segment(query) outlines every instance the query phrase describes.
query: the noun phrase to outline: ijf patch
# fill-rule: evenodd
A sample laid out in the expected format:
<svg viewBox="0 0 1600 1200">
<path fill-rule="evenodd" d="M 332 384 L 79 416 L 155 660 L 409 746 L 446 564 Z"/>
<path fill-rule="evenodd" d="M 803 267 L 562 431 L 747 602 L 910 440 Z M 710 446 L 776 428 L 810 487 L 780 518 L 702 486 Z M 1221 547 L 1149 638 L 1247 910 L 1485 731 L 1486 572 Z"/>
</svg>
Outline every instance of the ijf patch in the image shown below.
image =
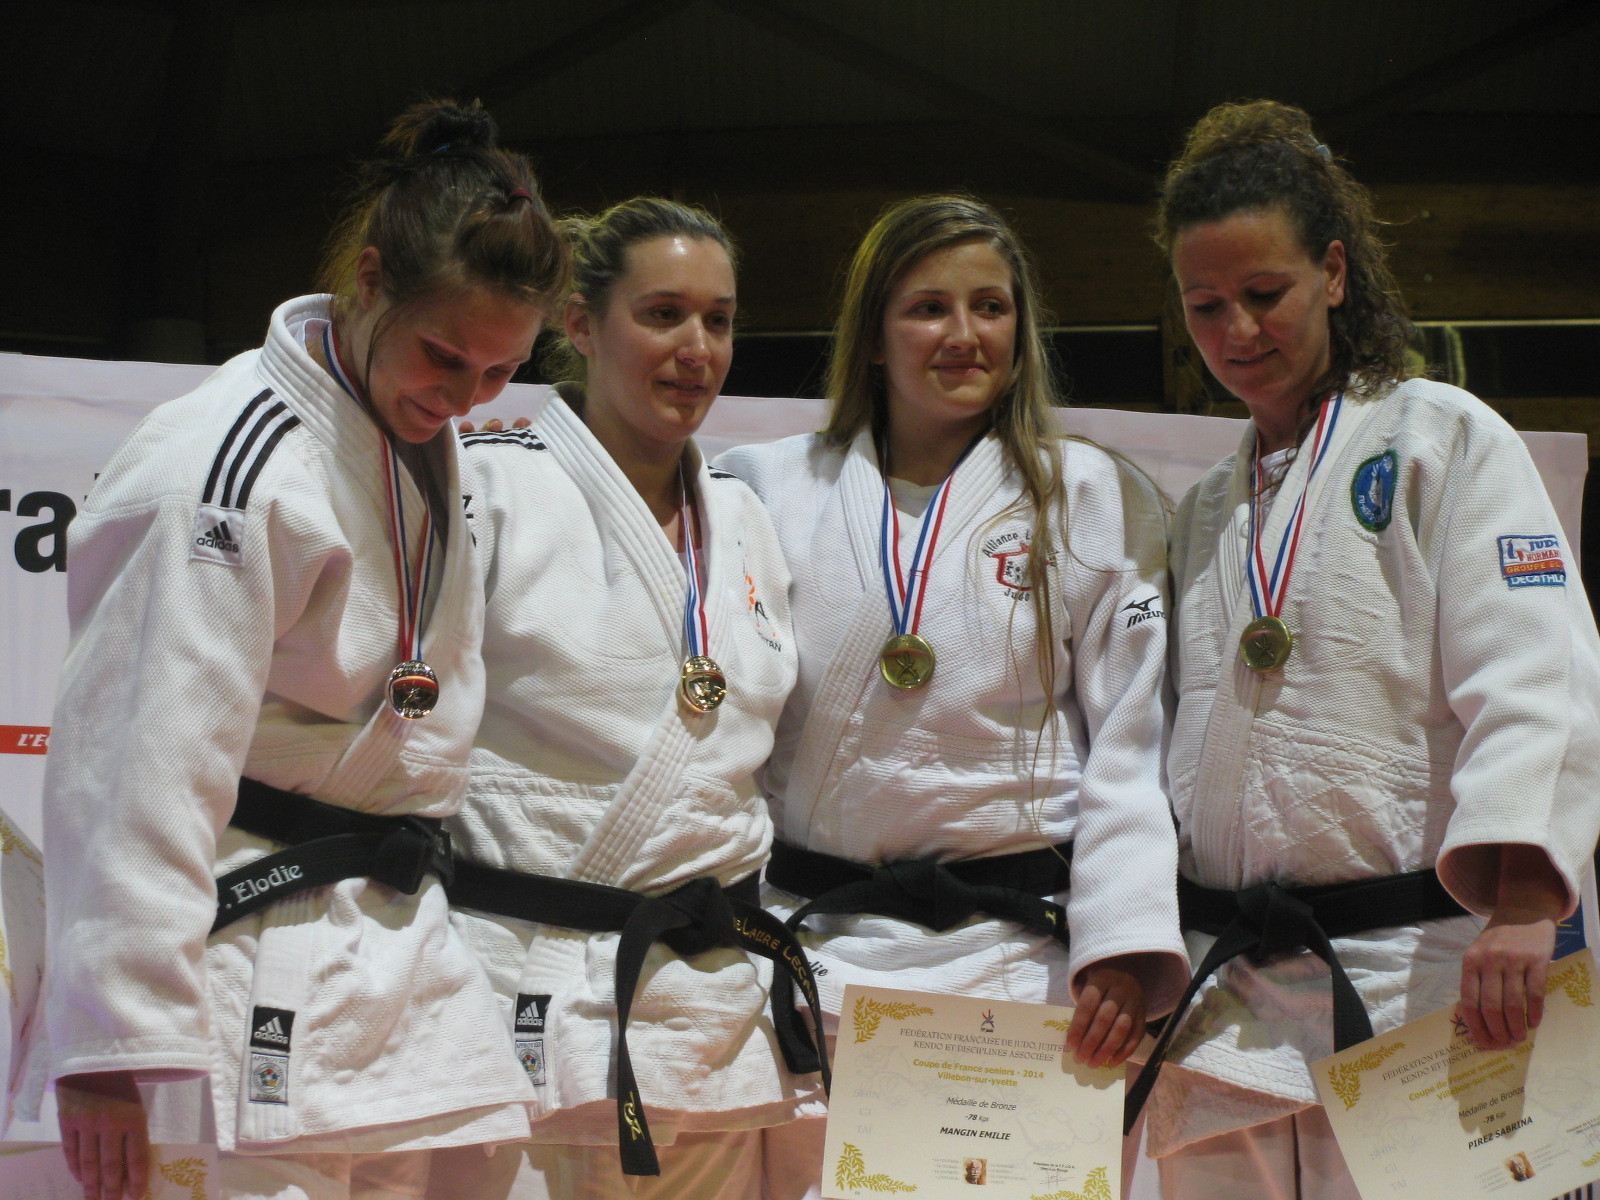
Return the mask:
<svg viewBox="0 0 1600 1200">
<path fill-rule="evenodd" d="M 1508 535 L 1497 538 L 1502 575 L 1509 587 L 1516 588 L 1532 586 L 1566 586 L 1566 571 L 1560 541 L 1555 535 Z"/>
<path fill-rule="evenodd" d="M 248 1074 L 248 1098 L 251 1103 L 288 1104 L 289 1062 L 294 1011 L 264 1006 L 254 1006 L 250 1026 Z"/>
<path fill-rule="evenodd" d="M 1398 459 L 1393 449 L 1387 449 L 1381 453 L 1365 460 L 1356 470 L 1351 487 L 1351 496 L 1354 512 L 1360 524 L 1369 531 L 1380 532 L 1391 523 L 1393 502 L 1398 474 Z"/>
<path fill-rule="evenodd" d="M 242 545 L 245 527 L 245 512 L 241 509 L 223 508 L 202 503 L 197 509 L 193 528 L 190 560 L 209 561 L 232 567 L 242 567 Z"/>
<path fill-rule="evenodd" d="M 544 1043 L 544 1030 L 550 995 L 517 994 L 514 1024 L 514 1049 L 517 1059 L 523 1066 L 533 1086 L 543 1086 L 547 1083 Z"/>
</svg>

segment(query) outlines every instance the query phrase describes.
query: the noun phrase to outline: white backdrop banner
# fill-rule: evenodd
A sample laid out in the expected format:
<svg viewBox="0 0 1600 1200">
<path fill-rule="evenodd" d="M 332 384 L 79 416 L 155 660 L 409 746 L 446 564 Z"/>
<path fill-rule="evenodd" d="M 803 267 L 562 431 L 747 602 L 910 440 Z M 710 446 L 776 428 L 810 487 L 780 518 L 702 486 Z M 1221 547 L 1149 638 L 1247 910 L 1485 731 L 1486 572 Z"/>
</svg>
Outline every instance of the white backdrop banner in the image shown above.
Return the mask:
<svg viewBox="0 0 1600 1200">
<path fill-rule="evenodd" d="M 0 689 L 0 981 L 7 985 L 9 1005 L 0 1006 L 0 1078 L 20 1015 L 29 1011 L 36 982 L 42 909 L 35 847 L 41 842 L 40 796 L 58 670 L 67 645 L 66 593 L 67 527 L 104 463 L 140 417 L 156 404 L 189 391 L 211 371 L 209 367 L 89 361 L 0 354 L 0 662 L 6 685 Z M 1179 496 L 1205 469 L 1236 447 L 1242 422 L 1226 419 L 1073 408 L 1059 414 L 1063 428 L 1117 449 L 1144 468 L 1170 496 Z M 825 405 L 817 400 L 722 397 L 698 439 L 709 457 L 735 444 L 765 441 L 821 427 Z M 1524 433 L 1573 546 L 1577 546 L 1583 484 L 1588 464 L 1586 437 L 1578 434 Z M 548 394 L 544 387 L 514 386 L 474 415 L 478 420 L 534 415 Z"/>
</svg>

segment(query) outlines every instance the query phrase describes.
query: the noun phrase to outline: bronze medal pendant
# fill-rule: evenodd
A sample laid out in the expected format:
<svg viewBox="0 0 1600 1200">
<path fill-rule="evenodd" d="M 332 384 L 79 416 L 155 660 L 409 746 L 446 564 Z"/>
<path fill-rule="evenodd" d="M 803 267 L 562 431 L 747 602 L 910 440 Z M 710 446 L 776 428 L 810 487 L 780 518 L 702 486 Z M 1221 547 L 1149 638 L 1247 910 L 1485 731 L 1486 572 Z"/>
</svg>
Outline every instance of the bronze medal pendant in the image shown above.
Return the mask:
<svg viewBox="0 0 1600 1200">
<path fill-rule="evenodd" d="M 397 715 L 407 720 L 416 720 L 429 714 L 437 705 L 440 689 L 436 674 L 424 661 L 410 660 L 398 664 L 391 673 L 387 688 L 390 705 Z"/>
<path fill-rule="evenodd" d="M 880 653 L 879 662 L 881 676 L 889 685 L 899 690 L 915 690 L 927 684 L 935 669 L 936 657 L 930 644 L 918 634 L 900 634 L 892 637 L 886 641 Z"/>
<path fill-rule="evenodd" d="M 1293 644 L 1293 636 L 1286 624 L 1279 617 L 1263 616 L 1253 620 L 1246 626 L 1239 643 L 1241 656 L 1246 666 L 1260 674 L 1279 672 L 1289 659 Z"/>
<path fill-rule="evenodd" d="M 713 659 L 703 655 L 695 655 L 685 659 L 680 676 L 679 691 L 681 701 L 693 713 L 703 715 L 711 712 L 721 705 L 727 694 L 726 678 L 718 665 Z"/>
</svg>

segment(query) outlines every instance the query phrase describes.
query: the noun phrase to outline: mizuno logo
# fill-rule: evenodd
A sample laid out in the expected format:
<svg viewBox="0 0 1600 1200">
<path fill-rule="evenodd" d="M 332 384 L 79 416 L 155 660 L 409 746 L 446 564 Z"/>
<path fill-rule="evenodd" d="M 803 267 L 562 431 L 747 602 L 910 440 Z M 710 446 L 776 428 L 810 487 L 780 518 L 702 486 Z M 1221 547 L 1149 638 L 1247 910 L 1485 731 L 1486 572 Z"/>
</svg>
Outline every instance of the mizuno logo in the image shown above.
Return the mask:
<svg viewBox="0 0 1600 1200">
<path fill-rule="evenodd" d="M 197 545 L 220 549 L 230 553 L 239 553 L 240 547 L 229 528 L 228 522 L 224 520 L 216 524 L 204 535 L 196 539 Z"/>
<path fill-rule="evenodd" d="M 1131 613 L 1124 628 L 1130 628 L 1146 621 L 1157 619 L 1165 619 L 1167 614 L 1159 608 L 1150 607 L 1159 603 L 1160 595 L 1153 595 L 1145 600 L 1131 602 L 1123 607 L 1122 611 Z"/>
<path fill-rule="evenodd" d="M 255 1030 L 254 1037 L 260 1040 L 274 1042 L 287 1046 L 290 1039 L 283 1029 L 278 1017 L 275 1016 L 265 1024 Z"/>
</svg>

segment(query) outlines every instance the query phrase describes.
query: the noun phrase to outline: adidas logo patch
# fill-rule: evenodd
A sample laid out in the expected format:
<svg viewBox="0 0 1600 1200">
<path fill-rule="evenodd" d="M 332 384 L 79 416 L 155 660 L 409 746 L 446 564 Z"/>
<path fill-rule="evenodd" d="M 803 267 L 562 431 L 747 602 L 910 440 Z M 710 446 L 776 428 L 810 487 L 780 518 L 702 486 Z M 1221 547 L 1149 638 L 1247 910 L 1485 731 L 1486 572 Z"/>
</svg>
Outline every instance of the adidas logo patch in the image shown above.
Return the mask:
<svg viewBox="0 0 1600 1200">
<path fill-rule="evenodd" d="M 234 554 L 239 553 L 240 547 L 230 530 L 227 522 L 222 520 L 204 535 L 196 540 L 197 545 L 221 549 Z"/>
<path fill-rule="evenodd" d="M 242 547 L 245 531 L 245 512 L 241 509 L 224 508 L 213 505 L 201 504 L 196 511 L 190 560 L 208 561 L 234 567 L 243 566 Z"/>
<path fill-rule="evenodd" d="M 252 1015 L 250 1045 L 252 1050 L 270 1050 L 286 1054 L 290 1049 L 292 1030 L 295 1015 L 293 1011 L 255 1005 Z"/>
<path fill-rule="evenodd" d="M 551 997 L 546 995 L 518 994 L 514 1027 L 517 1035 L 534 1034 L 543 1034 L 547 1010 Z"/>
</svg>

